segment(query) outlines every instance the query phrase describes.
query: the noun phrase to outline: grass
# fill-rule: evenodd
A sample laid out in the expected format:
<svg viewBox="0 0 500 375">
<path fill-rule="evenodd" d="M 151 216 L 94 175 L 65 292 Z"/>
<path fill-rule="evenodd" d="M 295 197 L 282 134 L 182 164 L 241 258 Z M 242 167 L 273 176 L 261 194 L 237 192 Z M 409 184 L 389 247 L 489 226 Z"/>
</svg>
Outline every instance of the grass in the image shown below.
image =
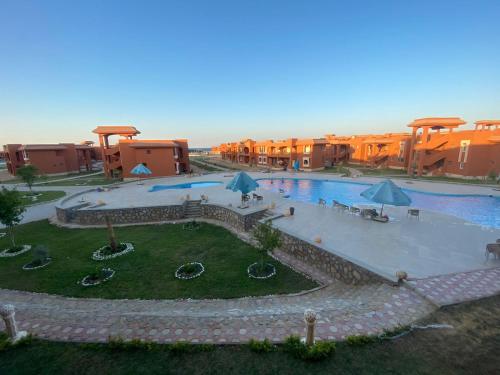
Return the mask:
<svg viewBox="0 0 500 375">
<path fill-rule="evenodd" d="M 35 181 L 36 187 L 37 185 L 44 186 L 86 186 L 105 185 L 121 181 L 118 179 L 109 179 L 103 176 L 105 174 L 95 174 L 97 172 L 93 171 L 91 172 L 86 172 L 74 173 L 65 175 L 53 176 L 42 176 L 38 177 Z M 18 178 L 15 178 L 0 182 L 3 184 L 23 184 L 22 180 Z M 66 178 L 73 178 L 68 180 L 58 181 L 57 180 L 65 179 Z M 94 175 L 86 177 L 84 176 L 92 174 Z"/>
<path fill-rule="evenodd" d="M 197 160 L 192 157 L 190 159 L 190 164 L 191 164 L 203 170 L 210 172 L 219 172 L 223 171 L 219 168 L 216 168 L 207 164 L 203 163 L 198 160 Z"/>
<path fill-rule="evenodd" d="M 42 203 L 59 199 L 63 197 L 66 193 L 63 191 L 34 191 L 34 193 L 39 194 L 36 200 L 33 200 L 29 194 L 29 192 L 22 192 L 22 202 L 27 206 L 29 206 L 35 204 Z"/>
<path fill-rule="evenodd" d="M 307 362 L 296 358 L 285 352 L 282 345 L 271 351 L 252 351 L 249 345 L 235 346 L 199 347 L 193 348 L 185 344 L 181 347 L 153 345 L 92 345 L 48 342 L 35 339 L 32 343 L 0 352 L 0 372 L 11 375 L 52 374 L 138 374 L 291 374 L 311 374 L 380 375 L 384 374 L 429 375 L 496 374 L 500 365 L 498 350 L 500 343 L 500 295 L 479 301 L 447 307 L 438 311 L 426 319 L 425 323 L 441 322 L 453 325 L 455 329 L 416 331 L 396 340 L 371 343 L 363 346 L 351 346 L 346 343 L 337 343 L 335 355 L 319 362 Z"/>
<path fill-rule="evenodd" d="M 239 239 L 224 228 L 203 223 L 198 231 L 182 230 L 182 224 L 173 224 L 121 227 L 115 227 L 118 242 L 133 242 L 136 251 L 108 261 L 99 262 L 91 260 L 92 252 L 107 244 L 107 231 L 103 229 L 70 229 L 53 226 L 45 220 L 17 226 L 15 231 L 18 244 L 46 245 L 54 261 L 46 268 L 31 272 L 21 271 L 22 265 L 31 261 L 32 256 L 30 252 L 16 257 L 0 259 L 0 288 L 16 289 L 78 297 L 164 299 L 181 298 L 225 298 L 298 292 L 314 288 L 317 284 L 268 257 L 266 260 L 277 267 L 277 275 L 269 280 L 257 280 L 249 278 L 246 272 L 248 265 L 260 259 L 256 249 Z M 108 266 L 117 271 L 113 279 L 97 287 L 84 288 L 76 283 L 94 270 L 97 265 Z M 174 273 L 179 266 L 190 261 L 201 261 L 206 271 L 198 278 L 185 281 L 174 278 Z M 9 238 L 0 238 L 0 250 L 9 247 Z"/>
</svg>

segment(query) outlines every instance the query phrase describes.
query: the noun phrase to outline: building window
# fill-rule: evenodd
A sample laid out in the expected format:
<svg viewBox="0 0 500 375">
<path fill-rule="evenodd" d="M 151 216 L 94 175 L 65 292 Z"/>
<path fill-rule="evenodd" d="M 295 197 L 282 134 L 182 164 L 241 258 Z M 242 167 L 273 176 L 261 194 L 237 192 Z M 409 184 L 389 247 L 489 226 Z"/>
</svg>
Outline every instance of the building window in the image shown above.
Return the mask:
<svg viewBox="0 0 500 375">
<path fill-rule="evenodd" d="M 462 140 L 460 143 L 460 149 L 458 158 L 458 162 L 461 163 L 466 163 L 467 161 L 468 154 L 470 142 L 470 140 Z"/>
<path fill-rule="evenodd" d="M 309 167 L 309 157 L 304 157 L 302 161 L 303 167 Z"/>
<path fill-rule="evenodd" d="M 151 150 L 147 149 L 146 152 L 146 154 L 151 154 Z"/>
<path fill-rule="evenodd" d="M 311 151 L 311 147 L 310 145 L 306 145 L 305 147 L 304 145 L 304 152 L 305 154 L 309 154 Z"/>
<path fill-rule="evenodd" d="M 465 165 L 465 163 L 461 162 L 459 164 L 459 169 L 463 170 Z"/>
</svg>

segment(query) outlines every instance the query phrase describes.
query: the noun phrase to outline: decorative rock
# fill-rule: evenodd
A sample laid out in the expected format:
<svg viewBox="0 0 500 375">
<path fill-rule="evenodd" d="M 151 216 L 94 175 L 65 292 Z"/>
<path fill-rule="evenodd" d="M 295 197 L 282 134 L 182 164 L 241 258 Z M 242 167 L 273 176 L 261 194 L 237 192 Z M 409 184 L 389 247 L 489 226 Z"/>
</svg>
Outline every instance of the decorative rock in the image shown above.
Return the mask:
<svg viewBox="0 0 500 375">
<path fill-rule="evenodd" d="M 27 336 L 27 331 L 17 331 L 17 325 L 15 319 L 15 309 L 13 305 L 9 304 L 0 305 L 0 315 L 3 319 L 6 327 L 6 331 L 12 343 L 15 343 L 21 339 Z"/>
</svg>

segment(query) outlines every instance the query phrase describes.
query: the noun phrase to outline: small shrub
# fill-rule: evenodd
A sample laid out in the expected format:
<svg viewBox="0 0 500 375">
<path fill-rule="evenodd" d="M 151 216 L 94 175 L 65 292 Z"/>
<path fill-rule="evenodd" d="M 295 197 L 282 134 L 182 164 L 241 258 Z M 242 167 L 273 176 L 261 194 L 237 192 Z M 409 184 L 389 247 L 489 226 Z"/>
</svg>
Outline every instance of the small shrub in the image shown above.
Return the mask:
<svg viewBox="0 0 500 375">
<path fill-rule="evenodd" d="M 265 353 L 273 351 L 275 348 L 273 344 L 272 344 L 267 338 L 262 341 L 251 339 L 248 344 L 251 351 L 259 353 Z"/>
<path fill-rule="evenodd" d="M 301 342 L 300 337 L 295 335 L 293 335 L 288 337 L 285 341 L 284 346 L 284 350 L 292 355 L 297 358 L 310 361 L 316 361 L 325 359 L 335 353 L 336 346 L 334 342 L 322 341 L 318 342 L 311 346 L 307 346 L 305 343 Z"/>
<path fill-rule="evenodd" d="M 179 341 L 169 347 L 170 351 L 174 354 L 182 354 L 192 352 L 194 348 L 193 345 L 187 342 Z"/>
<path fill-rule="evenodd" d="M 384 331 L 379 337 L 379 339 L 384 340 L 393 338 L 399 335 L 409 331 L 412 329 L 409 325 L 399 325 L 390 330 L 384 330 Z"/>
<path fill-rule="evenodd" d="M 351 335 L 353 336 L 348 336 L 346 339 L 347 344 L 351 346 L 361 346 L 375 342 L 375 338 L 371 336 L 357 335 Z"/>
<path fill-rule="evenodd" d="M 122 337 L 108 337 L 108 349 L 113 350 L 124 351 L 145 350 L 150 351 L 160 346 L 155 343 L 138 339 L 133 339 L 129 341 L 125 341 Z"/>
<path fill-rule="evenodd" d="M 210 344 L 209 343 L 205 344 L 201 344 L 196 347 L 202 352 L 210 352 L 215 350 L 216 346 L 214 344 Z"/>
</svg>

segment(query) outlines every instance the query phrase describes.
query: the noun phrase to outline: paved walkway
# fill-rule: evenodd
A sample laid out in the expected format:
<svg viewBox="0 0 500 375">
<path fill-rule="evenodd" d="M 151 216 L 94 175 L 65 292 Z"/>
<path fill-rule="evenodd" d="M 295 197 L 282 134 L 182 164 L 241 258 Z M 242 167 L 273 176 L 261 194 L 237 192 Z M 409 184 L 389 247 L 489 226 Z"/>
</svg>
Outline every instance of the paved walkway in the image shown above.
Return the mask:
<svg viewBox="0 0 500 375">
<path fill-rule="evenodd" d="M 118 336 L 128 339 L 137 338 L 161 342 L 173 342 L 183 340 L 192 342 L 235 343 L 244 342 L 254 338 L 281 341 L 290 334 L 302 334 L 304 329 L 303 312 L 310 307 L 318 313 L 317 337 L 321 339 L 340 339 L 353 334 L 374 334 L 401 324 L 407 324 L 428 314 L 434 307 L 409 289 L 393 287 L 384 284 L 350 287 L 337 283 L 310 293 L 301 295 L 247 298 L 227 300 L 115 300 L 81 299 L 18 291 L 0 290 L 0 300 L 14 304 L 17 310 L 16 315 L 20 328 L 45 339 L 67 341 L 106 341 L 109 336 Z"/>
<path fill-rule="evenodd" d="M 495 268 L 459 273 L 415 280 L 409 282 L 410 286 L 414 287 L 416 291 L 438 306 L 449 305 L 482 298 L 495 295 L 500 293 L 500 267 Z"/>
</svg>

